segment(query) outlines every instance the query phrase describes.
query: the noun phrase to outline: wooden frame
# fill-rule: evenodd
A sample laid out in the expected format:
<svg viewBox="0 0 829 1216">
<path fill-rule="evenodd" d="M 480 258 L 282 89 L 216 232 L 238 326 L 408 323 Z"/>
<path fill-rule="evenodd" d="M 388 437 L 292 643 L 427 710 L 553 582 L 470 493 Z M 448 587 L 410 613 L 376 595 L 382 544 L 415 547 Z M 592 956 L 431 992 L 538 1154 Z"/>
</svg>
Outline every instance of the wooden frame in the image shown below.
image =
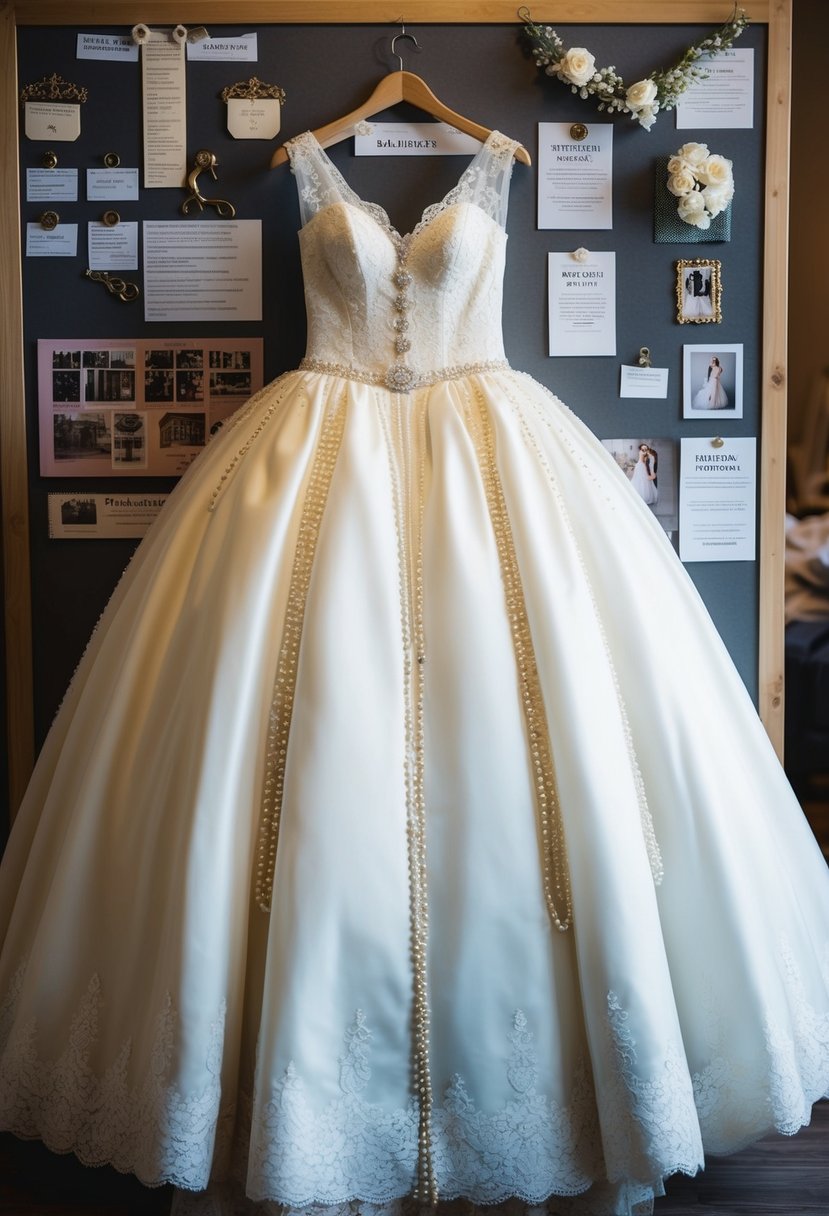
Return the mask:
<svg viewBox="0 0 829 1216">
<path fill-rule="evenodd" d="M 0 0 L 0 283 L 0 485 L 2 492 L 10 800 L 13 812 L 22 797 L 34 760 L 31 606 L 23 348 L 16 39 L 16 25 L 131 26 L 138 21 L 170 24 L 170 0 L 35 0 Z M 788 199 L 792 0 L 745 0 L 754 24 L 768 24 L 768 53 L 761 448 L 759 546 L 760 576 L 759 710 L 778 753 L 783 751 L 783 581 L 786 431 L 786 334 L 788 266 Z M 400 19 L 400 0 L 274 0 L 180 0 L 174 18 L 182 23 L 308 23 L 393 24 Z M 531 6 L 535 21 L 566 24 L 723 23 L 733 10 L 731 0 L 556 0 Z M 407 0 L 406 23 L 517 24 L 515 0 Z"/>
</svg>

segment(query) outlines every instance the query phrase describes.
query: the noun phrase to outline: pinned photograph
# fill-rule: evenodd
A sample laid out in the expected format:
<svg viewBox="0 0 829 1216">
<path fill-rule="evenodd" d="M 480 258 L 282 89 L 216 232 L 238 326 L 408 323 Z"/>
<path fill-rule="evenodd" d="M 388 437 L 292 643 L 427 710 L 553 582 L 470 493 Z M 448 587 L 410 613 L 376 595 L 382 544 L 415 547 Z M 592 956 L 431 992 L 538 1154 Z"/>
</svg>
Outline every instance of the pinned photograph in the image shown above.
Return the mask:
<svg viewBox="0 0 829 1216">
<path fill-rule="evenodd" d="M 739 418 L 743 417 L 743 344 L 686 344 L 683 349 L 683 418 L 701 418 L 713 416 Z"/>
<path fill-rule="evenodd" d="M 671 534 L 678 528 L 678 492 L 675 444 L 671 438 L 640 437 L 602 440 L 602 443 L 631 482 L 632 488 L 636 491 L 667 533 Z"/>
<path fill-rule="evenodd" d="M 704 259 L 681 260 L 676 263 L 676 285 L 677 319 L 678 323 L 717 323 L 722 320 L 721 299 L 722 295 L 721 278 L 721 265 L 718 260 Z"/>
</svg>

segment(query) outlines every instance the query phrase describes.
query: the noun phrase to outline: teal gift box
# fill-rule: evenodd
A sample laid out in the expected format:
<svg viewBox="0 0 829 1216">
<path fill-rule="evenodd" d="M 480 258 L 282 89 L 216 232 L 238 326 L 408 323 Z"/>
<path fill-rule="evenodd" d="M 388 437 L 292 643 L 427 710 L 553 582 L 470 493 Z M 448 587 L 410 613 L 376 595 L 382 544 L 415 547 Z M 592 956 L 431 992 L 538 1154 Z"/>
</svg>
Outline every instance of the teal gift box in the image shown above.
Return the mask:
<svg viewBox="0 0 829 1216">
<path fill-rule="evenodd" d="M 654 243 L 705 243 L 728 242 L 731 238 L 731 204 L 722 212 L 712 220 L 708 229 L 702 229 L 682 221 L 677 213 L 678 200 L 666 187 L 668 158 L 658 158 L 656 163 L 654 213 Z"/>
</svg>

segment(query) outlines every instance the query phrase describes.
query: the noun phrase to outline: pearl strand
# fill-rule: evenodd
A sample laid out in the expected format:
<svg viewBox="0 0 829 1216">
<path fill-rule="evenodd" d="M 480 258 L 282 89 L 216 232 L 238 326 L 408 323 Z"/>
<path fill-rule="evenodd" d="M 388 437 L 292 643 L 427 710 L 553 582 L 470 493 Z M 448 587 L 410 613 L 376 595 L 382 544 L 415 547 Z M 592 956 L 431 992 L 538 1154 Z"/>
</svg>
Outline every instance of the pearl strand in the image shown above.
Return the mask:
<svg viewBox="0 0 829 1216">
<path fill-rule="evenodd" d="M 243 458 L 270 421 L 278 408 L 289 394 L 285 392 L 277 392 L 254 430 L 236 452 L 225 468 L 213 490 L 206 509 L 212 513 L 223 490 L 238 464 Z M 232 417 L 229 428 L 234 431 L 261 403 L 264 396 L 276 390 L 279 384 L 287 391 L 291 386 L 282 382 L 296 376 L 296 372 L 287 372 L 266 386 Z"/>
<path fill-rule="evenodd" d="M 509 400 L 527 442 L 547 476 L 557 504 L 557 509 L 570 537 L 593 609 L 595 623 L 603 646 L 617 701 L 618 709 L 639 807 L 641 826 L 654 884 L 660 886 L 664 877 L 664 864 L 648 801 L 644 780 L 638 760 L 631 726 L 611 647 L 582 550 L 577 538 L 564 497 L 546 455 L 530 430 L 521 402 L 506 389 L 505 396 Z M 558 433 L 550 427 L 549 417 L 536 406 L 535 411 L 539 419 L 558 437 Z M 539 385 L 548 396 L 552 396 L 544 387 Z"/>
<path fill-rule="evenodd" d="M 302 508 L 292 570 L 267 732 L 265 766 L 256 867 L 255 897 L 261 911 L 269 912 L 271 906 L 289 736 L 294 702 L 300 645 L 305 615 L 307 598 L 321 524 L 344 430 L 346 411 L 346 390 L 323 419 Z"/>
<path fill-rule="evenodd" d="M 554 761 L 518 562 L 508 513 L 496 462 L 493 431 L 483 394 L 473 386 L 467 391 L 474 396 L 476 409 L 474 419 L 469 395 L 466 412 L 475 444 L 500 564 L 530 750 L 540 831 L 542 883 L 549 914 L 558 931 L 565 932 L 572 924 L 572 900 L 564 834 L 557 789 Z"/>
<path fill-rule="evenodd" d="M 393 440 L 384 403 L 380 403 L 379 413 L 387 446 L 397 542 L 403 663 L 407 864 L 410 913 L 410 946 L 413 992 L 412 1069 L 419 1114 L 416 1200 L 434 1207 L 438 1198 L 432 1155 L 432 1117 L 433 1094 L 429 1059 L 430 1015 L 428 988 L 428 908 L 426 866 L 426 825 L 425 820 L 423 671 L 424 662 L 422 533 L 425 498 L 425 401 L 421 406 L 418 417 L 416 511 L 412 512 L 412 460 L 409 441 L 410 417 L 402 402 L 396 402 L 392 415 L 396 433 Z"/>
</svg>

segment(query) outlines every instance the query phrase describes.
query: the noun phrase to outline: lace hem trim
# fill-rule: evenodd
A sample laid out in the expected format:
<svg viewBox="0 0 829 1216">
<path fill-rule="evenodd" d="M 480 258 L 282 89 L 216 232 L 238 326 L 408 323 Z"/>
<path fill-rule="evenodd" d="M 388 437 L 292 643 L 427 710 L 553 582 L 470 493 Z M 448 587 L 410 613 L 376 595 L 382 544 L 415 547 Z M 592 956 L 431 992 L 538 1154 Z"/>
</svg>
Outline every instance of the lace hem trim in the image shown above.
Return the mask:
<svg viewBox="0 0 829 1216">
<path fill-rule="evenodd" d="M 385 387 L 394 392 L 407 392 L 418 388 L 430 386 L 445 381 L 461 379 L 471 375 L 499 371 L 509 371 L 511 365 L 505 360 L 492 360 L 462 364 L 429 372 L 419 373 L 413 372 L 407 383 L 398 382 L 390 383 L 389 371 L 372 372 L 336 362 L 332 362 L 306 357 L 300 362 L 299 369 L 352 380 L 378 387 Z"/>
<path fill-rule="evenodd" d="M 370 1099 L 372 1031 L 360 1010 L 344 1034 L 344 1049 L 336 1064 L 339 1093 L 320 1108 L 315 1079 L 305 1080 L 291 1062 L 251 1111 L 242 1101 L 235 1110 L 219 1108 L 224 1008 L 202 1032 L 203 1090 L 186 1096 L 174 1081 L 175 1060 L 181 1055 L 177 1017 L 167 997 L 156 1019 L 153 1048 L 139 1061 L 127 1039 L 106 1071 L 95 1072 L 92 1057 L 105 995 L 95 976 L 75 1015 L 60 1057 L 46 1060 L 39 1054 L 35 1018 L 16 1018 L 25 974 L 21 967 L 0 1012 L 0 1027 L 9 1037 L 0 1057 L 0 1126 L 96 1165 L 108 1162 L 153 1186 L 167 1181 L 196 1192 L 206 1187 L 218 1161 L 237 1155 L 251 1196 L 297 1207 L 320 1203 L 340 1203 L 353 1194 L 383 1205 L 413 1191 L 418 1157 L 418 1103 L 413 1095 L 406 1106 L 389 1109 Z M 811 1002 L 805 976 L 786 939 L 780 941 L 781 973 L 788 1009 L 781 1019 L 767 1009 L 756 1061 L 730 1060 L 726 1027 L 716 1028 L 707 1064 L 691 1076 L 681 1040 L 669 1036 L 659 1057 L 644 1062 L 634 1035 L 635 1020 L 612 991 L 607 994 L 604 1043 L 599 1045 L 605 1078 L 598 1099 L 587 1060 L 575 1063 L 566 1105 L 537 1088 L 542 1066 L 527 1018 L 520 1009 L 514 1013 L 502 1067 L 511 1095 L 496 1111 L 479 1108 L 461 1075 L 450 1077 L 432 1117 L 433 1162 L 439 1190 L 446 1198 L 462 1195 L 481 1205 L 516 1197 L 538 1204 L 553 1195 L 579 1195 L 597 1184 L 618 1189 L 645 1187 L 672 1171 L 695 1172 L 702 1160 L 702 1142 L 713 1153 L 734 1152 L 774 1128 L 789 1135 L 809 1120 L 809 1106 L 829 1090 L 829 1012 Z"/>
</svg>

